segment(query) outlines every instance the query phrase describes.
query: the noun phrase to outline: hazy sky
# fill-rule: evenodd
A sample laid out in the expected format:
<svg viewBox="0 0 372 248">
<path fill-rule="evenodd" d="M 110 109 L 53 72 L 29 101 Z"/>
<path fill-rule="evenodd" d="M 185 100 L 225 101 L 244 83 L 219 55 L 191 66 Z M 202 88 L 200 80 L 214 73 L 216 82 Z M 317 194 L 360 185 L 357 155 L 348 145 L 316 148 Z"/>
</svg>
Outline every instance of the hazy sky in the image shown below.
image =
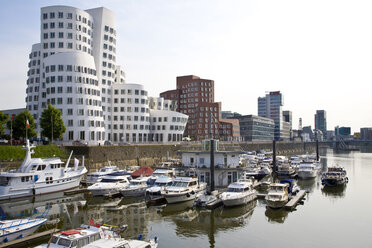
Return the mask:
<svg viewBox="0 0 372 248">
<path fill-rule="evenodd" d="M 372 1 L 331 1 L 321 0 L 304 1 L 296 0 L 292 1 L 204 0 L 129 0 L 49 1 L 13 0 L 1 2 L 0 15 L 0 28 L 1 32 L 0 47 L 0 110 L 25 106 L 26 77 L 28 57 L 32 44 L 40 42 L 40 7 L 52 5 L 68 5 L 84 9 L 104 6 L 115 12 L 117 28 L 117 62 L 125 67 L 128 83 L 142 83 L 152 96 L 158 96 L 160 92 L 176 88 L 176 76 L 192 74 L 215 81 L 215 101 L 222 101 L 222 110 L 229 110 L 243 114 L 257 114 L 257 97 L 265 95 L 266 91 L 280 90 L 284 96 L 284 110 L 291 110 L 293 114 L 293 128 L 298 129 L 298 119 L 302 117 L 304 126 L 311 125 L 314 129 L 314 114 L 317 109 L 327 110 L 328 130 L 337 125 L 352 127 L 352 132 L 359 131 L 359 127 L 372 127 Z"/>
</svg>

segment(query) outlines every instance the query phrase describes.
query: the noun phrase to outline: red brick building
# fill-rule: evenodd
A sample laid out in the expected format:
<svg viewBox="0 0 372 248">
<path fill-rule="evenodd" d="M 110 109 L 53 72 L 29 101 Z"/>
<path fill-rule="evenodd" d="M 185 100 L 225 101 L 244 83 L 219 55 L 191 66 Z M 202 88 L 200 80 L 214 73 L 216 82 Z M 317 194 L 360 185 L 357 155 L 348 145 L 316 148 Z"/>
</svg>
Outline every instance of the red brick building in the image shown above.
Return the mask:
<svg viewBox="0 0 372 248">
<path fill-rule="evenodd" d="M 177 77 L 177 89 L 166 91 L 159 95 L 165 99 L 176 100 L 177 102 L 177 111 L 188 115 L 189 117 L 184 135 L 199 140 L 203 139 L 210 134 L 210 130 L 212 129 L 214 137 L 223 140 L 240 140 L 240 134 L 239 121 L 236 119 L 221 119 L 221 102 L 214 102 L 214 80 L 203 79 L 193 75 L 188 76 L 183 76 Z"/>
</svg>

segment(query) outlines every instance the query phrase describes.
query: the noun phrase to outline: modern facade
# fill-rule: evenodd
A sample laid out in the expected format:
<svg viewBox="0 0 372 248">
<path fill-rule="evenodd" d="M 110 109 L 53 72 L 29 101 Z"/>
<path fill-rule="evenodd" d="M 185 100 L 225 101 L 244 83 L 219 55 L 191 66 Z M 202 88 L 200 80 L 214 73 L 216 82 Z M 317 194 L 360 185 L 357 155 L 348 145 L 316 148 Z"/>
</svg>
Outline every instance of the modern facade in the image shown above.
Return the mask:
<svg viewBox="0 0 372 248">
<path fill-rule="evenodd" d="M 29 56 L 30 60 L 28 73 L 26 102 L 27 108 L 34 116 L 37 132 L 40 137 L 41 130 L 39 124 L 42 111 L 50 104 L 60 110 L 66 127 L 62 142 L 70 143 L 76 140 L 82 140 L 91 145 L 102 144 L 106 139 L 115 142 L 146 142 L 150 140 L 150 113 L 147 93 L 142 85 L 126 84 L 124 70 L 122 66 L 116 64 L 116 36 L 115 17 L 113 12 L 103 7 L 85 10 L 67 6 L 50 6 L 41 9 L 41 24 L 40 43 L 34 44 Z M 176 113 L 167 112 L 171 117 Z M 184 114 L 181 118 L 188 118 Z"/>
<path fill-rule="evenodd" d="M 327 123 L 326 119 L 327 119 L 326 115 L 326 111 L 324 110 L 317 110 L 315 115 L 314 116 L 315 128 L 316 130 L 320 130 L 322 133 L 324 138 L 326 139 L 327 137 Z"/>
<path fill-rule="evenodd" d="M 283 119 L 284 123 L 283 124 L 283 128 L 284 130 L 289 129 L 289 137 L 291 141 L 293 139 L 292 124 L 292 111 L 286 110 L 287 111 L 283 111 Z M 285 132 L 287 132 L 286 130 Z"/>
<path fill-rule="evenodd" d="M 221 119 L 221 102 L 214 102 L 214 80 L 203 79 L 193 75 L 183 76 L 177 77 L 177 89 L 166 91 L 161 93 L 160 96 L 168 100 L 175 100 L 177 103 L 177 111 L 188 115 L 189 117 L 184 136 L 189 136 L 196 140 L 200 140 L 208 136 L 212 133 L 214 137 L 223 140 L 239 140 L 240 136 L 240 131 L 237 120 L 229 119 Z"/>
<path fill-rule="evenodd" d="M 360 135 L 361 135 L 360 139 L 363 140 L 372 140 L 372 128 L 361 128 L 360 131 Z"/>
<path fill-rule="evenodd" d="M 284 103 L 283 97 L 280 91 L 273 91 L 263 97 L 258 97 L 258 116 L 269 118 L 274 120 L 275 124 L 275 128 L 274 135 L 275 140 L 289 140 L 290 136 L 288 125 L 285 123 L 283 115 L 282 107 Z"/>
<path fill-rule="evenodd" d="M 269 118 L 252 115 L 245 115 L 238 117 L 240 128 L 241 141 L 272 141 L 274 138 L 274 133 L 275 125 L 274 120 L 273 120 Z"/>
</svg>

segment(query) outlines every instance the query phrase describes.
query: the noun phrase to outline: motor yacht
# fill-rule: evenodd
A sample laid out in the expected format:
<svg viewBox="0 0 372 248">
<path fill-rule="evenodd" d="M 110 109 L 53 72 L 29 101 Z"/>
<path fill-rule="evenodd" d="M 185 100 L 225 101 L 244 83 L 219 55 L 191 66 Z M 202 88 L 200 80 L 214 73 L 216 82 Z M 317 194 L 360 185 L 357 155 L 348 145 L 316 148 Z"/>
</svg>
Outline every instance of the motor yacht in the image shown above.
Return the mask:
<svg viewBox="0 0 372 248">
<path fill-rule="evenodd" d="M 300 163 L 297 168 L 297 174 L 299 178 L 304 179 L 315 178 L 318 174 L 320 170 L 320 168 L 319 163 L 311 162 L 306 162 L 304 161 Z"/>
<path fill-rule="evenodd" d="M 254 190 L 252 181 L 247 179 L 242 179 L 237 182 L 231 183 L 228 187 L 226 191 L 221 194 L 220 198 L 225 206 L 231 207 L 245 204 L 256 199 L 257 197 L 256 191 Z"/>
<path fill-rule="evenodd" d="M 347 174 L 345 169 L 341 167 L 337 166 L 333 166 L 335 167 L 328 167 L 328 171 L 322 174 L 322 176 L 321 181 L 323 186 L 336 186 L 343 185 L 347 183 L 349 179 L 348 178 L 346 175 Z"/>
<path fill-rule="evenodd" d="M 120 190 L 121 195 L 125 197 L 132 197 L 141 196 L 145 196 L 146 190 L 149 186 L 148 183 L 149 177 L 141 177 L 134 179 L 130 180 L 130 184 Z"/>
<path fill-rule="evenodd" d="M 167 203 L 173 203 L 182 202 L 186 201 L 193 200 L 198 196 L 203 193 L 206 189 L 207 184 L 204 182 L 198 182 L 198 179 L 193 177 L 175 177 L 171 186 L 165 187 L 165 189 L 161 191 L 161 193 L 164 197 L 166 199 Z"/>
<path fill-rule="evenodd" d="M 127 171 L 121 170 L 109 174 L 103 177 L 100 182 L 98 182 L 92 185 L 87 188 L 92 194 L 94 196 L 114 196 L 120 194 L 120 190 L 128 186 L 129 184 L 129 180 L 130 176 Z"/>
<path fill-rule="evenodd" d="M 101 168 L 97 171 L 93 172 L 87 174 L 86 180 L 86 184 L 89 185 L 91 185 L 98 182 L 105 176 L 109 174 L 119 170 L 117 166 L 111 166 L 111 163 L 109 162 L 110 165 Z"/>
<path fill-rule="evenodd" d="M 159 176 L 155 181 L 152 187 L 147 188 L 146 191 L 146 200 L 149 202 L 153 202 L 151 203 L 158 202 L 166 199 L 161 195 L 161 191 L 165 189 L 164 188 L 171 185 L 173 181 L 173 178 L 166 176 Z"/>
<path fill-rule="evenodd" d="M 274 184 L 270 184 L 270 188 L 265 198 L 267 203 L 267 206 L 273 208 L 280 208 L 284 206 L 288 201 L 289 200 L 288 191 L 288 184 L 276 183 L 272 183 Z"/>
<path fill-rule="evenodd" d="M 296 176 L 296 172 L 294 168 L 293 169 L 289 163 L 280 163 L 282 164 L 278 165 L 277 173 L 278 177 L 280 177 L 291 178 Z"/>
<path fill-rule="evenodd" d="M 55 192 L 68 190 L 79 186 L 80 182 L 87 170 L 84 166 L 84 159 L 82 166 L 79 166 L 79 160 L 74 159 L 74 167 L 68 167 L 71 159 L 72 151 L 66 164 L 56 157 L 50 158 L 32 158 L 31 155 L 35 152 L 31 149 L 35 148 L 27 139 L 26 144 L 26 155 L 24 160 L 20 167 L 16 170 L 12 170 L 5 172 L 0 172 L 0 200 L 18 198 Z"/>
<path fill-rule="evenodd" d="M 124 228 L 108 225 L 97 226 L 89 225 L 81 225 L 80 228 L 75 229 L 61 232 L 54 234 L 50 242 L 34 247 L 37 248 L 47 247 L 52 248 L 119 248 L 154 248 L 158 247 L 158 241 L 157 237 L 147 241 L 138 240 L 126 240 L 120 237 L 120 233 Z"/>
</svg>

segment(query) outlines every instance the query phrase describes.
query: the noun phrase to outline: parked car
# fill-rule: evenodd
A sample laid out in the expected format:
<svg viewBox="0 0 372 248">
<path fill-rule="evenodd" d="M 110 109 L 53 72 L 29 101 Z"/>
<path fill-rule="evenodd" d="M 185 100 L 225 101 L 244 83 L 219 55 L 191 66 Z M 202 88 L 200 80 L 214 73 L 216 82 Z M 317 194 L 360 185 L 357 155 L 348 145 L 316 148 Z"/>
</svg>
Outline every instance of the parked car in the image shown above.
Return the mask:
<svg viewBox="0 0 372 248">
<path fill-rule="evenodd" d="M 73 141 L 72 144 L 74 146 L 87 146 L 88 144 L 88 143 L 83 141 L 77 140 L 75 141 Z"/>
<path fill-rule="evenodd" d="M 108 140 L 107 139 L 104 143 L 105 146 L 111 146 L 112 144 L 112 142 Z"/>
</svg>

